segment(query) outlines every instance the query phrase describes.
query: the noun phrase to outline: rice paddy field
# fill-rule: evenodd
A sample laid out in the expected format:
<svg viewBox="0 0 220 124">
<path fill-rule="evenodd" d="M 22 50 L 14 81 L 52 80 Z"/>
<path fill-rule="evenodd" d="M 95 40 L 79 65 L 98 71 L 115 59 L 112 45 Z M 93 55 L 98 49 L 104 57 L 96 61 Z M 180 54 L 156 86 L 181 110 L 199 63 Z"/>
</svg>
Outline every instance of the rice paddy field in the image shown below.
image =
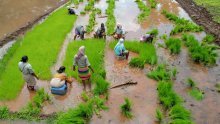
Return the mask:
<svg viewBox="0 0 220 124">
<path fill-rule="evenodd" d="M 10 123 L 21 124 L 37 123 L 68 124 L 218 124 L 220 121 L 220 96 L 219 92 L 220 78 L 220 54 L 219 47 L 215 42 L 215 36 L 206 32 L 204 27 L 193 22 L 188 13 L 182 8 L 178 2 L 171 0 L 148 0 L 144 1 L 140 0 L 71 0 L 50 14 L 44 19 L 37 23 L 23 35 L 16 38 L 12 45 L 5 44 L 2 48 L 8 48 L 0 62 L 0 123 L 6 124 Z M 92 89 L 91 91 L 83 91 L 83 85 L 77 70 L 73 72 L 73 64 L 74 56 L 78 54 L 78 50 L 81 46 L 85 46 L 85 53 L 94 71 L 93 73 L 90 69 Z M 37 81 L 37 91 L 29 91 L 21 73 L 18 68 L 18 63 L 23 55 L 27 55 L 34 71 L 39 78 Z M 50 82 L 56 72 L 62 65 L 66 67 L 66 75 L 72 79 L 72 84 L 68 84 L 67 93 L 63 95 L 56 95 L 51 93 L 51 89 Z M 124 59 L 115 55 L 114 49 L 118 41 L 112 37 L 117 24 L 121 24 L 125 34 L 124 47 L 129 51 L 129 55 L 128 59 Z M 214 21 L 218 21 L 218 1 L 213 0 L 207 1 L 194 0 L 197 4 L 203 6 L 214 15 Z M 98 39 L 93 37 L 93 35 L 103 22 L 106 28 L 106 39 Z M 74 41 L 75 29 L 78 25 L 83 25 L 86 31 L 85 38 L 83 41 L 78 37 Z M 140 42 L 140 38 L 147 33 L 152 33 L 154 36 L 152 42 Z M 72 15 L 68 14 L 68 7 L 73 7 L 77 15 Z"/>
</svg>

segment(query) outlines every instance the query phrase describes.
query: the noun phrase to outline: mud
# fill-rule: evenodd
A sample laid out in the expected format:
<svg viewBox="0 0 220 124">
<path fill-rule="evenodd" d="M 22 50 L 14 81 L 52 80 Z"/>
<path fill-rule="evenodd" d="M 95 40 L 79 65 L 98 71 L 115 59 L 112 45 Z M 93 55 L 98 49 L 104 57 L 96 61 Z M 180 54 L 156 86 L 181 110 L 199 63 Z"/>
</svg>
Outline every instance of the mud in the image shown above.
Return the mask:
<svg viewBox="0 0 220 124">
<path fill-rule="evenodd" d="M 212 15 L 203 7 L 196 5 L 193 0 L 175 0 L 178 1 L 180 5 L 184 8 L 193 20 L 194 21 L 198 24 L 204 27 L 206 31 L 207 32 L 213 34 L 216 38 L 216 43 L 220 45 L 220 24 L 214 21 Z"/>
<path fill-rule="evenodd" d="M 106 123 L 113 124 L 117 124 L 121 123 L 130 124 L 144 124 L 142 123 L 152 124 L 156 123 L 155 120 L 155 112 L 157 105 L 157 104 L 156 81 L 150 79 L 146 77 L 144 70 L 140 70 L 135 68 L 130 68 L 128 64 L 129 61 L 124 60 L 120 61 L 115 58 L 113 50 L 107 49 L 105 56 L 105 67 L 107 71 L 107 79 L 110 83 L 111 81 L 111 86 L 113 86 L 127 82 L 132 79 L 132 82 L 138 82 L 138 84 L 136 85 L 131 85 L 131 86 L 112 89 L 109 92 L 109 98 L 106 104 L 109 108 L 109 109 L 110 110 L 101 112 L 101 118 L 94 116 L 92 120 L 91 119 L 91 124 L 108 124 Z M 132 112 L 134 116 L 131 120 L 127 119 L 123 116 L 122 115 L 120 111 L 120 105 L 124 103 L 124 98 L 127 97 L 131 100 L 133 104 L 132 108 Z M 129 59 L 131 59 L 131 57 L 137 56 L 137 54 L 131 53 Z"/>
<path fill-rule="evenodd" d="M 4 45 L 6 43 L 15 39 L 19 36 L 22 35 L 35 24 L 48 15 L 57 8 L 63 4 L 67 2 L 67 0 L 60 0 L 62 1 L 56 0 L 38 0 L 30 1 L 26 0 L 21 2 L 22 1 L 4 0 L 0 2 L 0 22 L 1 22 L 0 26 L 2 30 L 0 30 L 0 46 Z"/>
</svg>

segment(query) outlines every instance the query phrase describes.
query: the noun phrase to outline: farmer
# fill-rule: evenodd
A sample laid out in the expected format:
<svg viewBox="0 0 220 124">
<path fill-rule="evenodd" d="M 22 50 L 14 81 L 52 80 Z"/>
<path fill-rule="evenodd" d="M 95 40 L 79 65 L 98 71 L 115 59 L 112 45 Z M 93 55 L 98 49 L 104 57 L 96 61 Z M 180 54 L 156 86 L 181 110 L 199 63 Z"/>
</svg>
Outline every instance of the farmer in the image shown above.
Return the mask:
<svg viewBox="0 0 220 124">
<path fill-rule="evenodd" d="M 95 38 L 102 38 L 106 39 L 105 28 L 105 27 L 104 23 L 101 23 L 101 27 L 98 28 L 94 35 Z"/>
<path fill-rule="evenodd" d="M 121 24 L 117 24 L 117 29 L 116 27 L 114 34 L 113 32 L 113 37 L 116 39 L 124 38 L 124 36 L 125 32 L 123 31 L 122 26 Z"/>
<path fill-rule="evenodd" d="M 146 42 L 152 43 L 154 36 L 151 32 L 150 34 L 146 34 L 142 37 L 140 38 L 140 42 L 143 42 L 148 43 Z"/>
<path fill-rule="evenodd" d="M 76 15 L 75 10 L 74 11 L 73 7 L 69 7 L 68 9 L 68 13 L 71 15 Z"/>
<path fill-rule="evenodd" d="M 20 59 L 22 60 L 18 63 L 19 69 L 22 73 L 23 75 L 23 77 L 27 84 L 27 88 L 30 90 L 35 90 L 36 82 L 35 78 L 38 79 L 39 79 L 38 77 L 34 72 L 31 65 L 28 63 L 28 57 L 26 56 L 24 56 Z"/>
<path fill-rule="evenodd" d="M 127 59 L 128 59 L 129 53 L 129 51 L 125 49 L 124 43 L 124 39 L 121 38 L 116 45 L 114 49 L 115 55 L 118 56 L 123 56 L 121 57 L 125 56 L 126 58 Z"/>
<path fill-rule="evenodd" d="M 67 85 L 68 82 L 70 84 L 74 81 L 70 78 L 68 78 L 65 72 L 65 69 L 67 69 L 63 66 L 62 65 L 54 76 L 50 83 L 51 87 L 53 87 L 58 88 L 64 86 L 62 85 Z"/>
<path fill-rule="evenodd" d="M 91 76 L 89 70 L 90 69 L 94 74 L 94 71 L 92 67 L 91 68 L 90 63 L 87 56 L 85 54 L 85 46 L 81 46 L 78 51 L 78 52 L 74 57 L 73 66 L 73 70 L 74 72 L 77 65 L 78 67 L 78 75 L 81 79 L 84 87 L 83 90 L 86 91 L 86 81 L 88 81 L 88 83 L 90 91 L 91 91 L 91 87 L 90 76 Z"/>
<path fill-rule="evenodd" d="M 81 25 L 77 26 L 75 29 L 75 33 L 74 40 L 75 40 L 77 36 L 81 38 L 83 41 L 84 39 L 84 34 L 87 32 L 83 29 L 85 28 Z"/>
</svg>

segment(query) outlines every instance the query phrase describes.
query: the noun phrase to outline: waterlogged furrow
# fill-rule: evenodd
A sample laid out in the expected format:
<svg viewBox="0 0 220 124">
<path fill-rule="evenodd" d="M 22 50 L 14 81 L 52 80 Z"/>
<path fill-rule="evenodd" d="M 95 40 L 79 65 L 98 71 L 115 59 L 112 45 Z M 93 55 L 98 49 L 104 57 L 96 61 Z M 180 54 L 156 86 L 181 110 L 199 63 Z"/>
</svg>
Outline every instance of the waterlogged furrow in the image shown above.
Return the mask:
<svg viewBox="0 0 220 124">
<path fill-rule="evenodd" d="M 65 7 L 63 7 L 50 15 L 44 22 L 38 25 L 32 30 L 26 34 L 20 43 L 21 43 L 20 47 L 18 48 L 17 48 L 16 52 L 6 65 L 3 73 L 0 78 L 0 100 L 7 100 L 15 98 L 20 91 L 23 86 L 24 82 L 22 78 L 21 72 L 18 69 L 18 63 L 23 55 L 27 55 L 29 57 L 29 61 L 31 64 L 37 75 L 42 79 L 50 79 L 51 77 L 50 67 L 53 65 L 56 60 L 58 54 L 64 40 L 66 36 L 70 31 L 76 19 L 76 16 L 71 15 L 71 16 L 67 14 L 67 11 Z"/>
</svg>

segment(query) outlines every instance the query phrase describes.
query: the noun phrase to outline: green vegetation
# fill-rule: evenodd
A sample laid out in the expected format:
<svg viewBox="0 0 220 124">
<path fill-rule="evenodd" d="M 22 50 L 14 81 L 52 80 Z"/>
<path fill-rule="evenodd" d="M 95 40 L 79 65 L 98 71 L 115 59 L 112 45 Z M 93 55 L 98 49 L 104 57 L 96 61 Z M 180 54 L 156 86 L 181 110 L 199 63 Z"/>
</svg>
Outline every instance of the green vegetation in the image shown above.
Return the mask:
<svg viewBox="0 0 220 124">
<path fill-rule="evenodd" d="M 173 35 L 183 32 L 198 32 L 203 31 L 203 28 L 190 21 L 183 18 L 181 18 L 177 16 L 174 14 L 167 12 L 169 11 L 163 10 L 162 14 L 163 14 L 170 20 L 174 22 L 176 26 L 175 27 L 171 32 L 171 35 Z"/>
<path fill-rule="evenodd" d="M 143 43 L 141 43 L 137 41 L 125 41 L 125 43 L 124 44 L 126 49 L 128 49 L 128 50 L 139 54 L 139 56 L 135 58 L 132 58 L 130 62 L 129 63 L 130 66 L 132 67 L 136 67 L 143 68 L 145 63 L 147 63 L 153 65 L 157 63 L 157 59 L 156 50 L 153 44 Z M 110 48 L 113 49 L 114 49 L 115 45 L 116 45 L 117 41 L 115 41 L 110 43 Z"/>
<path fill-rule="evenodd" d="M 141 12 L 138 16 L 138 21 L 141 22 L 145 20 L 150 14 L 150 8 L 147 7 L 142 0 L 136 0 L 136 2 L 138 6 L 138 8 L 139 8 Z"/>
<path fill-rule="evenodd" d="M 94 112 L 97 112 L 101 110 L 106 110 L 107 108 L 108 107 L 104 106 L 104 100 L 103 100 L 98 97 L 94 97 L 89 100 L 89 101 L 85 103 L 81 103 L 76 107 L 67 111 L 67 112 L 59 114 L 56 120 L 56 123 L 59 124 L 67 124 L 71 123 L 78 124 L 84 124 L 88 123 L 88 122 L 92 117 Z"/>
<path fill-rule="evenodd" d="M 79 5 L 79 0 L 71 0 L 71 3 L 74 3 L 74 5 Z"/>
<path fill-rule="evenodd" d="M 43 102 L 48 101 L 50 99 L 48 94 L 46 93 L 45 93 L 44 89 L 39 89 L 41 90 L 38 90 L 32 101 L 27 104 L 26 107 L 23 108 L 19 111 L 14 113 L 10 112 L 8 108 L 3 106 L 4 107 L 0 107 L 0 119 L 16 119 L 33 120 L 39 120 L 40 118 L 40 114 Z"/>
<path fill-rule="evenodd" d="M 213 43 L 215 39 L 213 35 L 206 35 L 202 41 L 202 43 L 209 43 L 207 44 Z"/>
<path fill-rule="evenodd" d="M 84 0 L 79 0 L 79 2 L 84 2 Z"/>
<path fill-rule="evenodd" d="M 185 34 L 182 36 L 182 40 L 186 43 L 184 44 L 189 48 L 188 50 L 191 57 L 193 61 L 199 63 L 203 63 L 205 65 L 212 65 L 216 64 L 216 60 L 218 56 L 217 52 L 215 51 L 219 48 L 214 45 L 203 43 L 202 44 L 197 41 L 193 35 Z"/>
<path fill-rule="evenodd" d="M 187 79 L 187 84 L 190 88 L 194 88 L 196 85 L 196 83 L 190 78 Z"/>
<path fill-rule="evenodd" d="M 102 12 L 100 8 L 95 8 L 95 10 L 98 15 L 102 14 Z"/>
<path fill-rule="evenodd" d="M 220 93 L 220 84 L 219 83 L 215 85 L 215 87 L 218 93 L 219 91 Z"/>
<path fill-rule="evenodd" d="M 89 0 L 87 5 L 85 6 L 84 11 L 88 12 L 89 11 L 93 10 L 95 2 L 95 0 Z"/>
<path fill-rule="evenodd" d="M 152 34 L 156 37 L 157 36 L 159 32 L 157 28 L 155 28 L 147 32 L 147 34 Z"/>
<path fill-rule="evenodd" d="M 82 97 L 83 101 L 87 102 L 89 100 L 89 96 L 85 93 L 87 92 L 82 92 L 81 95 L 81 99 Z"/>
<path fill-rule="evenodd" d="M 122 114 L 126 117 L 128 118 L 132 118 L 133 116 L 131 112 L 132 103 L 131 102 L 128 98 L 125 98 L 125 103 L 121 105 L 121 108 L 120 106 Z"/>
<path fill-rule="evenodd" d="M 92 81 L 96 86 L 94 89 L 94 94 L 96 95 L 100 95 L 102 94 L 107 95 L 107 92 L 109 87 L 109 83 L 104 79 L 105 75 L 104 64 L 104 59 L 103 61 L 104 53 L 105 44 L 104 40 L 98 39 L 90 39 L 86 40 L 78 42 L 71 42 L 68 47 L 66 53 L 67 53 L 66 56 L 64 63 L 65 66 L 68 67 L 72 67 L 72 61 L 74 57 L 75 53 L 76 55 L 80 46 L 84 45 L 86 49 L 86 55 L 87 55 L 92 67 L 94 68 L 95 73 L 92 74 Z M 78 78 L 77 73 L 78 73 L 77 71 L 67 70 L 67 74 L 71 75 L 75 78 Z"/>
<path fill-rule="evenodd" d="M 168 123 L 171 124 L 175 124 L 184 123 L 191 124 L 193 123 L 192 120 L 190 113 L 182 106 L 183 101 L 181 97 L 174 92 L 173 87 L 172 78 L 171 74 L 174 73 L 173 70 L 171 69 L 166 69 L 168 68 L 164 65 L 159 65 L 157 68 L 152 71 L 153 72 L 148 73 L 148 77 L 152 78 L 158 81 L 159 81 L 157 86 L 158 96 L 159 100 L 161 104 L 164 108 L 168 114 Z M 157 112 L 156 117 L 160 120 L 162 114 L 160 113 L 162 112 Z M 176 74 L 173 74 L 173 75 L 174 76 Z M 178 71 L 174 71 L 176 72 Z"/>
<path fill-rule="evenodd" d="M 1 72 L 0 81 L 0 100 L 7 100 L 15 98 L 16 96 L 20 91 L 23 86 L 24 82 L 22 78 L 21 72 L 18 69 L 18 63 L 23 55 L 27 55 L 29 57 L 29 61 L 37 74 L 38 74 L 41 79 L 48 79 L 52 78 L 50 69 L 56 60 L 58 54 L 64 40 L 66 36 L 71 30 L 74 23 L 76 19 L 76 16 L 70 16 L 66 13 L 66 9 L 67 8 L 63 7 L 50 15 L 44 22 L 34 27 L 34 29 L 28 32 L 20 42 L 19 45 L 20 45 L 16 50 L 16 51 L 11 58 L 7 60 L 7 64 L 5 64 L 4 71 Z"/>
<path fill-rule="evenodd" d="M 85 11 L 81 11 L 80 14 L 81 15 L 85 15 L 87 13 Z"/>
<path fill-rule="evenodd" d="M 189 95 L 191 96 L 195 99 L 199 101 L 203 99 L 204 97 L 204 92 L 202 91 L 197 87 L 196 86 L 195 80 L 194 82 L 191 78 L 188 78 L 186 84 L 187 82 L 187 86 L 190 88 Z"/>
<path fill-rule="evenodd" d="M 157 3 L 156 0 L 149 0 L 149 1 L 151 8 L 156 8 Z"/>
<path fill-rule="evenodd" d="M 167 47 L 170 51 L 171 54 L 179 54 L 181 50 L 181 40 L 177 38 L 170 38 L 166 40 L 165 43 Z"/>
<path fill-rule="evenodd" d="M 158 107 L 156 110 L 156 118 L 159 123 L 161 123 L 164 117 L 164 116 L 160 109 Z"/>
<path fill-rule="evenodd" d="M 89 19 L 89 23 L 90 24 L 86 25 L 86 29 L 87 33 L 89 33 L 93 31 L 94 29 L 95 24 L 96 26 L 96 19 L 95 21 L 96 16 L 96 12 L 94 9 L 90 15 Z"/>
<path fill-rule="evenodd" d="M 194 0 L 197 4 L 206 8 L 211 14 L 212 15 L 214 16 L 214 20 L 219 23 L 220 23 L 220 1 L 218 0 Z"/>
<path fill-rule="evenodd" d="M 107 30 L 107 34 L 110 35 L 114 33 L 114 29 L 116 25 L 116 20 L 114 15 L 115 1 L 116 0 L 109 0 L 107 1 L 108 3 L 108 8 L 106 9 L 106 13 L 108 16 L 106 23 Z"/>
</svg>

